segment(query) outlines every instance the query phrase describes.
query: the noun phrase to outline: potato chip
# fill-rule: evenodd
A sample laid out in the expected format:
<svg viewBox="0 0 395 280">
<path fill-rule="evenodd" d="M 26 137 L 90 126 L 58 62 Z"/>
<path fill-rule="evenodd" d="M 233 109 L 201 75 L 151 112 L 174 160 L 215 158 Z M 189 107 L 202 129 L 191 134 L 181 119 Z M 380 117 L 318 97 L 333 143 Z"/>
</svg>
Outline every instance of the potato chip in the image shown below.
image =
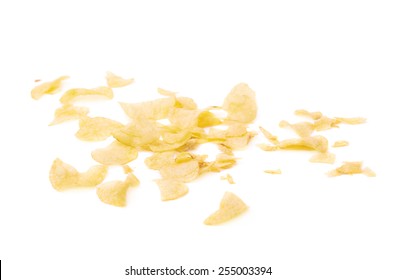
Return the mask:
<svg viewBox="0 0 395 280">
<path fill-rule="evenodd" d="M 257 144 L 258 147 L 265 151 L 275 151 L 279 149 L 279 147 L 278 146 L 263 144 Z"/>
<path fill-rule="evenodd" d="M 217 225 L 223 223 L 232 219 L 238 216 L 247 210 L 248 206 L 237 196 L 231 192 L 225 192 L 225 193 L 220 203 L 219 209 L 208 217 L 204 222 L 207 225 Z"/>
<path fill-rule="evenodd" d="M 281 121 L 279 125 L 282 128 L 291 128 L 298 136 L 303 137 L 310 137 L 314 130 L 315 129 L 314 124 L 307 122 L 301 122 L 293 124 L 291 124 L 286 121 Z"/>
<path fill-rule="evenodd" d="M 176 101 L 175 98 L 170 97 L 168 98 L 161 98 L 156 100 L 138 103 L 120 103 L 120 105 L 126 114 L 132 119 L 145 119 L 158 120 L 167 118 L 174 107 Z"/>
<path fill-rule="evenodd" d="M 325 137 L 318 135 L 317 136 L 313 136 L 301 138 L 283 140 L 283 141 L 279 142 L 278 147 L 282 149 L 292 149 L 299 150 L 297 149 L 308 150 L 315 150 L 324 153 L 328 150 L 328 141 Z"/>
<path fill-rule="evenodd" d="M 157 88 L 157 92 L 162 95 L 164 96 L 171 97 L 176 97 L 177 93 L 178 92 L 175 92 L 163 89 L 164 88 Z"/>
<path fill-rule="evenodd" d="M 48 94 L 53 94 L 59 91 L 61 87 L 63 81 L 69 78 L 69 76 L 62 76 L 50 82 L 46 82 L 41 84 L 37 86 L 32 89 L 31 94 L 32 98 L 36 100 L 40 99 L 43 95 Z"/>
<path fill-rule="evenodd" d="M 336 117 L 335 119 L 341 123 L 352 125 L 362 124 L 366 122 L 366 118 L 359 117 L 351 118 L 344 118 Z"/>
<path fill-rule="evenodd" d="M 369 168 L 367 167 L 363 169 L 363 174 L 369 177 L 376 177 L 376 173 L 372 170 Z"/>
<path fill-rule="evenodd" d="M 123 87 L 128 85 L 134 82 L 134 79 L 125 79 L 112 73 L 113 72 L 107 72 L 106 79 L 108 87 L 113 88 Z"/>
<path fill-rule="evenodd" d="M 137 150 L 133 147 L 125 145 L 117 141 L 115 141 L 108 146 L 104 148 L 94 150 L 91 154 L 93 159 L 98 162 L 104 165 L 123 165 L 128 163 L 136 159 L 138 155 Z"/>
<path fill-rule="evenodd" d="M 56 110 L 54 116 L 55 114 L 54 120 L 48 125 L 54 125 L 62 123 L 71 120 L 78 120 L 84 117 L 86 117 L 89 112 L 89 109 L 85 107 L 78 107 L 71 104 L 66 104 Z"/>
<path fill-rule="evenodd" d="M 175 108 L 172 112 L 169 117 L 169 120 L 173 126 L 183 130 L 188 129 L 190 129 L 197 126 L 198 124 L 198 117 L 200 113 L 198 110 L 192 110 L 181 108 Z"/>
<path fill-rule="evenodd" d="M 369 168 L 362 169 L 362 163 L 363 162 L 360 161 L 356 162 L 345 162 L 339 167 L 334 170 L 333 170 L 326 174 L 330 177 L 340 176 L 343 175 L 364 174 L 370 177 L 374 177 L 375 173 Z"/>
<path fill-rule="evenodd" d="M 234 87 L 225 99 L 222 108 L 228 112 L 227 119 L 231 121 L 235 121 L 245 123 L 249 123 L 255 120 L 257 113 L 257 108 L 255 92 L 245 83 L 240 83 Z"/>
<path fill-rule="evenodd" d="M 185 185 L 182 181 L 171 179 L 159 179 L 161 180 L 156 180 L 156 182 L 159 187 L 162 201 L 174 200 L 183 196 L 187 194 L 189 190 L 186 184 Z"/>
<path fill-rule="evenodd" d="M 335 141 L 333 145 L 331 146 L 334 147 L 341 147 L 348 146 L 349 144 L 349 142 L 344 140 L 339 140 L 341 141 Z"/>
<path fill-rule="evenodd" d="M 200 127 L 204 128 L 207 127 L 214 126 L 222 124 L 222 121 L 213 114 L 212 112 L 208 111 L 203 111 L 198 115 L 197 120 L 197 126 Z"/>
<path fill-rule="evenodd" d="M 282 171 L 280 169 L 276 169 L 274 170 L 264 170 L 265 173 L 275 175 L 282 174 Z"/>
<path fill-rule="evenodd" d="M 190 160 L 190 161 L 179 163 L 174 163 L 164 166 L 159 170 L 161 174 L 164 179 L 168 179 L 177 180 L 185 183 L 194 180 L 199 174 L 199 165 L 198 161 L 194 160 Z"/>
<path fill-rule="evenodd" d="M 85 141 L 101 141 L 106 139 L 116 132 L 125 126 L 120 123 L 113 120 L 101 117 L 96 117 L 92 118 L 88 117 L 85 117 L 79 120 L 79 129 L 75 134 L 78 139 Z"/>
<path fill-rule="evenodd" d="M 87 171 L 83 173 L 78 172 L 75 168 L 70 165 L 65 163 L 61 160 L 57 158 L 54 161 L 50 170 L 49 178 L 52 185 L 56 190 L 60 191 L 72 188 L 79 187 L 88 187 L 95 186 L 101 183 L 104 179 L 107 174 L 107 168 L 104 166 L 96 166 L 92 167 Z"/>
<path fill-rule="evenodd" d="M 313 120 L 317 120 L 321 118 L 322 117 L 322 113 L 320 112 L 310 112 L 306 110 L 300 109 L 302 110 L 297 110 L 293 113 L 296 115 L 299 116 L 307 117 Z"/>
<path fill-rule="evenodd" d="M 333 128 L 338 128 L 338 124 L 341 122 L 339 120 L 331 118 L 324 116 L 322 116 L 322 117 L 315 121 L 314 124 L 314 128 L 316 131 L 320 131 L 327 130 Z"/>
<path fill-rule="evenodd" d="M 221 176 L 221 180 L 227 180 L 229 184 L 235 184 L 233 177 L 229 174 L 226 174 L 226 176 Z"/>
<path fill-rule="evenodd" d="M 128 174 L 133 172 L 133 170 L 130 166 L 126 165 L 122 165 L 122 168 L 125 174 Z"/>
<path fill-rule="evenodd" d="M 129 124 L 125 126 L 121 129 L 115 130 L 112 134 L 115 139 L 124 144 L 134 147 L 138 147 L 146 149 L 147 146 L 159 140 L 160 136 L 159 130 L 157 126 L 156 126 L 154 122 L 147 119 L 139 118 L 140 119 L 135 119 Z"/>
<path fill-rule="evenodd" d="M 174 106 L 177 108 L 181 108 L 190 110 L 194 110 L 198 108 L 197 104 L 196 104 L 192 98 L 186 97 L 176 97 L 176 102 Z"/>
<path fill-rule="evenodd" d="M 107 87 L 99 87 L 97 88 L 90 89 L 80 88 L 76 88 L 66 91 L 60 99 L 60 102 L 64 104 L 71 103 L 78 101 L 84 98 L 100 97 L 103 98 L 108 99 L 112 99 L 113 97 L 113 92 L 111 88 Z"/>
<path fill-rule="evenodd" d="M 150 156 L 145 159 L 145 164 L 151 169 L 156 170 L 160 170 L 162 167 L 175 163 L 175 157 L 177 153 L 178 152 L 172 151 L 168 151 L 164 152 L 157 152 Z"/>
<path fill-rule="evenodd" d="M 323 153 L 319 153 L 315 154 L 311 157 L 309 161 L 315 163 L 325 163 L 332 164 L 334 163 L 336 158 L 335 154 L 327 152 Z"/>
<path fill-rule="evenodd" d="M 260 130 L 268 141 L 269 140 L 272 144 L 277 145 L 279 142 L 278 137 L 273 135 L 265 129 L 263 127 L 259 127 Z"/>
</svg>

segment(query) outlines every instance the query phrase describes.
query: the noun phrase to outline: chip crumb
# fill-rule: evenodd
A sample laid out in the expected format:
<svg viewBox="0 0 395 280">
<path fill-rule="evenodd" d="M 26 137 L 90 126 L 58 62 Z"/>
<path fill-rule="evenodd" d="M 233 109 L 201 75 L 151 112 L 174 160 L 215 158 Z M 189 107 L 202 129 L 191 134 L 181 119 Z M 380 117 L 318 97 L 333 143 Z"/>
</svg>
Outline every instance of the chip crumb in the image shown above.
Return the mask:
<svg viewBox="0 0 395 280">
<path fill-rule="evenodd" d="M 282 174 L 282 171 L 280 169 L 277 169 L 273 170 L 264 170 L 265 173 L 276 175 L 277 174 Z"/>
<path fill-rule="evenodd" d="M 335 162 L 336 158 L 335 154 L 327 152 L 323 153 L 319 153 L 315 154 L 311 157 L 309 161 L 315 163 L 323 163 L 332 164 Z"/>
<path fill-rule="evenodd" d="M 134 82 L 134 79 L 130 78 L 131 79 L 126 79 L 114 74 L 113 73 L 108 71 L 106 77 L 106 79 L 108 87 L 112 88 L 116 88 L 123 87 L 129 85 Z"/>
<path fill-rule="evenodd" d="M 41 82 L 41 79 L 35 79 L 34 82 L 37 82 L 35 83 L 40 82 Z"/>
<path fill-rule="evenodd" d="M 225 193 L 220 203 L 219 209 L 208 217 L 204 222 L 204 224 L 209 225 L 217 225 L 228 221 L 238 216 L 244 212 L 249 208 L 238 196 L 231 192 L 225 192 Z"/>
<path fill-rule="evenodd" d="M 335 141 L 333 145 L 331 146 L 335 148 L 340 147 L 344 147 L 349 145 L 349 142 L 344 140 L 338 140 L 340 141 Z"/>
<path fill-rule="evenodd" d="M 37 86 L 32 89 L 31 94 L 32 98 L 36 100 L 40 99 L 43 95 L 48 94 L 53 94 L 57 93 L 60 89 L 64 80 L 69 79 L 69 76 L 62 76 L 52 81 L 43 83 Z M 35 80 L 37 81 L 35 82 L 39 81 L 41 80 Z"/>
<path fill-rule="evenodd" d="M 233 177 L 229 174 L 226 174 L 226 176 L 222 176 L 220 177 L 222 181 L 223 180 L 227 180 L 229 184 L 235 184 Z"/>
<path fill-rule="evenodd" d="M 263 143 L 261 144 L 257 144 L 257 146 L 261 149 L 265 151 L 276 151 L 280 148 L 278 146 L 272 145 L 268 145 Z"/>
<path fill-rule="evenodd" d="M 179 198 L 187 194 L 189 190 L 186 184 L 185 184 L 181 181 L 173 179 L 158 179 L 160 180 L 156 180 L 156 182 L 159 188 L 161 196 L 161 200 L 163 201 L 174 200 Z"/>
</svg>

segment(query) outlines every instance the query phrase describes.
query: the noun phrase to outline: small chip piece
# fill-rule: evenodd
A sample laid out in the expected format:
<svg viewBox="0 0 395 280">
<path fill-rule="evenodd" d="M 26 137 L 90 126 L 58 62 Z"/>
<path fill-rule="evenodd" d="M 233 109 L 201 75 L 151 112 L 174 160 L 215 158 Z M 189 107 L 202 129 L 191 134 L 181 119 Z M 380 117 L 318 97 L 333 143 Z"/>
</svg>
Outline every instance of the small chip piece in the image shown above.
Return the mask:
<svg viewBox="0 0 395 280">
<path fill-rule="evenodd" d="M 87 171 L 83 173 L 78 172 L 75 168 L 70 165 L 65 163 L 57 157 L 54 161 L 50 170 L 49 178 L 52 185 L 56 190 L 60 191 L 72 188 L 79 187 L 90 187 L 95 186 L 99 184 L 103 181 L 107 174 L 107 166 L 93 166 Z"/>
<path fill-rule="evenodd" d="M 324 137 L 320 135 L 315 136 L 305 137 L 303 138 L 289 139 L 281 141 L 278 145 L 279 148 L 284 149 L 300 149 L 315 150 L 324 153 L 328 150 L 328 140 Z"/>
<path fill-rule="evenodd" d="M 116 131 L 120 130 L 125 126 L 120 123 L 116 121 L 107 118 L 101 117 L 85 117 L 80 119 L 79 124 L 79 129 L 75 134 L 78 139 L 85 141 L 101 141 L 106 139 L 112 135 Z"/>
<path fill-rule="evenodd" d="M 125 79 L 119 76 L 114 74 L 111 72 L 107 72 L 106 79 L 108 87 L 113 88 L 123 87 L 128 85 L 134 82 L 134 79 Z"/>
<path fill-rule="evenodd" d="M 98 162 L 104 165 L 123 165 L 128 163 L 136 159 L 138 155 L 137 150 L 133 147 L 125 145 L 115 140 L 113 143 L 108 146 L 104 148 L 94 150 L 91 154 L 93 159 Z"/>
<path fill-rule="evenodd" d="M 63 81 L 69 78 L 69 76 L 62 76 L 50 82 L 46 82 L 41 84 L 37 86 L 32 89 L 31 94 L 32 98 L 36 100 L 40 99 L 43 95 L 48 94 L 53 94 L 59 91 L 61 87 Z"/>
<path fill-rule="evenodd" d="M 330 130 L 328 129 L 334 128 L 338 128 L 338 124 L 341 122 L 339 120 L 331 118 L 324 116 L 322 116 L 322 117 L 315 121 L 314 124 L 314 129 L 317 131 Z"/>
<path fill-rule="evenodd" d="M 321 118 L 322 117 L 322 113 L 320 112 L 310 112 L 306 110 L 302 109 L 294 111 L 296 112 L 293 113 L 298 116 L 301 116 L 309 118 L 313 120 L 317 120 Z"/>
<path fill-rule="evenodd" d="M 263 143 L 261 144 L 257 144 L 258 147 L 265 151 L 275 151 L 279 149 L 279 147 L 278 146 L 270 145 L 268 145 Z"/>
<path fill-rule="evenodd" d="M 171 179 L 158 179 L 160 180 L 156 180 L 156 182 L 159 188 L 161 196 L 161 200 L 163 201 L 174 200 L 183 196 L 187 194 L 189 190 L 186 184 L 185 185 L 182 181 Z"/>
<path fill-rule="evenodd" d="M 138 186 L 139 182 L 136 176 L 131 172 L 124 181 L 117 180 L 115 181 L 106 182 L 97 186 L 96 192 L 100 200 L 105 203 L 115 206 L 122 207 L 126 206 L 127 192 L 129 187 Z"/>
<path fill-rule="evenodd" d="M 157 88 L 157 92 L 162 95 L 164 96 L 171 97 L 175 97 L 177 94 L 177 92 L 170 91 L 162 88 Z"/>
<path fill-rule="evenodd" d="M 325 153 L 319 153 L 315 154 L 311 157 L 309 161 L 315 163 L 323 163 L 332 164 L 335 162 L 336 158 L 335 154 L 327 152 Z"/>
<path fill-rule="evenodd" d="M 279 142 L 278 137 L 273 135 L 265 129 L 263 127 L 259 127 L 260 130 L 263 134 L 271 143 L 275 145 L 279 144 Z"/>
<path fill-rule="evenodd" d="M 54 125 L 62 123 L 71 120 L 78 120 L 84 117 L 86 117 L 90 110 L 86 107 L 81 107 L 75 106 L 71 104 L 66 104 L 56 110 L 54 116 L 55 114 L 54 120 L 48 125 Z"/>
<path fill-rule="evenodd" d="M 128 174 L 133 172 L 133 170 L 130 166 L 126 165 L 122 165 L 122 168 L 125 174 Z"/>
<path fill-rule="evenodd" d="M 221 176 L 221 180 L 227 180 L 229 184 L 235 184 L 235 183 L 232 176 L 230 174 L 226 174 L 226 176 Z"/>
<path fill-rule="evenodd" d="M 256 97 L 255 93 L 248 85 L 244 83 L 240 83 L 234 87 L 225 99 L 222 107 L 228 113 L 227 120 L 245 123 L 249 123 L 255 120 L 257 114 L 257 110 Z"/>
<path fill-rule="evenodd" d="M 79 99 L 86 98 L 99 97 L 103 97 L 107 99 L 112 99 L 113 97 L 113 92 L 111 88 L 107 87 L 100 87 L 91 89 L 80 88 L 76 88 L 66 91 L 60 99 L 60 102 L 64 104 L 72 103 L 79 100 Z"/>
<path fill-rule="evenodd" d="M 248 207 L 238 196 L 231 192 L 225 192 L 225 193 L 220 203 L 219 209 L 208 217 L 204 222 L 204 224 L 209 225 L 217 225 L 223 223 L 232 219 L 236 217 L 246 211 Z"/>
<path fill-rule="evenodd" d="M 264 170 L 265 173 L 276 175 L 278 174 L 282 174 L 282 171 L 280 169 L 277 169 L 273 170 Z"/>
<path fill-rule="evenodd" d="M 291 128 L 298 136 L 303 137 L 310 137 L 313 132 L 315 128 L 314 129 L 314 124 L 307 122 L 301 122 L 293 124 L 291 124 L 288 122 L 283 120 L 283 121 L 280 122 L 279 125 L 281 128 Z"/>
<path fill-rule="evenodd" d="M 341 123 L 352 125 L 362 124 L 366 122 L 366 118 L 358 117 L 351 118 L 347 118 L 335 117 L 335 119 Z"/>
<path fill-rule="evenodd" d="M 339 140 L 341 141 L 335 141 L 333 145 L 331 146 L 335 148 L 340 147 L 344 147 L 349 145 L 349 142 L 344 140 Z"/>
<path fill-rule="evenodd" d="M 364 174 L 370 177 L 374 177 L 376 174 L 369 168 L 362 169 L 362 163 L 363 162 L 359 161 L 357 162 L 345 162 L 339 167 L 334 170 L 333 170 L 326 174 L 330 177 L 340 176 L 343 175 Z"/>
</svg>

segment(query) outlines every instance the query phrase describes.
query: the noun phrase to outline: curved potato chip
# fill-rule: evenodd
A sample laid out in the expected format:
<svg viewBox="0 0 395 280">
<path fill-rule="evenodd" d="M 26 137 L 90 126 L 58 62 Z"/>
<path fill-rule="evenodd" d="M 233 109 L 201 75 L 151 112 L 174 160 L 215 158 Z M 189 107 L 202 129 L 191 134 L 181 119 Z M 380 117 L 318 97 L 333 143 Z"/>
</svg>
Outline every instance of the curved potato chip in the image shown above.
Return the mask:
<svg viewBox="0 0 395 280">
<path fill-rule="evenodd" d="M 174 163 L 175 161 L 175 156 L 178 152 L 171 151 L 168 151 L 164 152 L 159 152 L 155 153 L 151 156 L 147 157 L 145 160 L 145 164 L 151 169 L 155 170 L 159 170 L 163 167 Z"/>
<path fill-rule="evenodd" d="M 164 88 L 157 88 L 157 92 L 162 95 L 164 96 L 171 97 L 175 97 L 177 94 L 177 92 L 175 92 L 163 89 Z"/>
<path fill-rule="evenodd" d="M 232 176 L 230 174 L 226 174 L 226 176 L 221 176 L 221 180 L 227 180 L 229 184 L 235 184 L 235 183 Z"/>
<path fill-rule="evenodd" d="M 159 187 L 162 201 L 174 200 L 183 196 L 187 194 L 189 190 L 187 186 L 181 181 L 170 179 L 158 179 L 160 180 L 156 180 L 156 182 Z"/>
<path fill-rule="evenodd" d="M 182 108 L 190 110 L 194 110 L 197 109 L 197 105 L 193 99 L 188 97 L 176 97 L 176 102 L 174 106 L 177 108 Z"/>
<path fill-rule="evenodd" d="M 197 122 L 197 126 L 200 127 L 204 128 L 207 127 L 214 126 L 222 124 L 222 121 L 211 112 L 209 111 L 203 111 L 198 115 Z"/>
<path fill-rule="evenodd" d="M 267 140 L 268 139 L 272 144 L 277 145 L 279 142 L 278 137 L 273 135 L 265 129 L 263 127 L 259 127 L 260 130 Z"/>
<path fill-rule="evenodd" d="M 55 114 L 54 120 L 48 125 L 54 125 L 62 123 L 71 120 L 75 120 L 80 119 L 84 117 L 86 117 L 89 112 L 89 109 L 85 107 L 80 107 L 74 106 L 71 104 L 66 104 L 56 110 L 54 116 Z"/>
<path fill-rule="evenodd" d="M 60 89 L 63 81 L 69 78 L 69 76 L 62 76 L 50 82 L 46 82 L 41 84 L 37 86 L 32 89 L 31 94 L 32 98 L 36 100 L 40 99 L 43 95 L 48 94 L 53 94 L 59 91 Z"/>
<path fill-rule="evenodd" d="M 362 169 L 362 163 L 363 162 L 360 161 L 356 162 L 345 162 L 339 167 L 334 170 L 333 170 L 326 174 L 330 177 L 340 176 L 343 175 L 364 174 L 367 176 L 372 177 L 376 176 L 376 174 L 369 168 Z"/>
<path fill-rule="evenodd" d="M 79 120 L 79 129 L 75 134 L 78 139 L 85 141 L 101 141 L 106 139 L 116 132 L 125 126 L 120 123 L 113 120 L 101 117 L 95 117 L 91 118 L 89 117 L 85 117 Z"/>
<path fill-rule="evenodd" d="M 265 151 L 275 151 L 279 149 L 279 148 L 280 147 L 271 145 L 263 144 L 257 144 L 258 147 Z"/>
<path fill-rule="evenodd" d="M 139 103 L 122 103 L 124 102 L 119 103 L 121 107 L 128 116 L 133 119 L 147 119 L 158 120 L 168 118 L 169 114 L 174 107 L 175 103 L 175 98 L 170 97 L 168 98 L 161 98 L 156 100 L 143 102 Z"/>
<path fill-rule="evenodd" d="M 128 85 L 134 82 L 134 79 L 125 79 L 119 76 L 114 74 L 111 72 L 107 72 L 106 79 L 108 87 L 113 88 L 123 87 Z"/>
<path fill-rule="evenodd" d="M 257 113 L 257 108 L 255 92 L 245 83 L 240 83 L 234 87 L 225 99 L 222 107 L 228 114 L 227 119 L 233 121 L 245 123 L 249 123 L 255 120 Z"/>
<path fill-rule="evenodd" d="M 307 122 L 301 122 L 293 124 L 291 124 L 288 122 L 283 120 L 283 121 L 280 122 L 279 125 L 281 128 L 291 128 L 298 136 L 303 137 L 310 137 L 314 130 L 315 129 L 314 124 Z"/>
<path fill-rule="evenodd" d="M 66 91 L 60 99 L 60 102 L 64 104 L 68 103 L 72 103 L 78 100 L 79 99 L 89 97 L 103 97 L 107 99 L 112 99 L 113 97 L 113 92 L 111 88 L 107 87 L 100 87 L 91 89 L 80 88 L 76 88 Z"/>
<path fill-rule="evenodd" d="M 95 186 L 101 183 L 104 179 L 107 174 L 107 168 L 104 166 L 93 166 L 87 171 L 83 173 L 78 172 L 75 168 L 70 165 L 65 163 L 61 160 L 57 158 L 54 161 L 50 170 L 49 178 L 52 185 L 56 190 L 60 191 L 76 187 L 86 187 Z"/>
<path fill-rule="evenodd" d="M 347 118 L 335 117 L 335 119 L 341 123 L 352 125 L 362 124 L 366 122 L 366 118 L 359 117 L 351 118 Z"/>
<path fill-rule="evenodd" d="M 204 224 L 209 225 L 217 225 L 223 223 L 232 219 L 238 216 L 247 210 L 248 206 L 237 196 L 231 192 L 225 192 L 225 193 L 220 203 L 219 209 L 208 217 L 204 222 Z"/>
<path fill-rule="evenodd" d="M 128 163 L 136 159 L 138 155 L 138 153 L 136 149 L 130 146 L 125 145 L 117 141 L 115 141 L 108 146 L 104 148 L 94 150 L 91 154 L 93 159 L 98 162 L 104 165 L 123 165 Z"/>
<path fill-rule="evenodd" d="M 168 165 L 165 166 L 160 169 L 161 176 L 165 179 L 169 179 L 178 180 L 185 183 L 194 180 L 199 174 L 199 165 L 198 161 L 194 160 L 190 160 L 190 161 L 179 163 L 175 163 Z"/>
<path fill-rule="evenodd" d="M 133 170 L 130 166 L 126 165 L 122 165 L 122 168 L 125 174 L 128 174 L 133 172 Z"/>
<path fill-rule="evenodd" d="M 159 130 L 155 123 L 147 119 L 134 119 L 133 122 L 125 126 L 121 129 L 114 131 L 113 137 L 123 144 L 128 145 L 133 147 L 137 147 L 146 148 L 147 145 L 154 143 L 159 140 L 160 136 Z"/>
<path fill-rule="evenodd" d="M 306 110 L 302 109 L 300 110 L 296 110 L 294 113 L 295 115 L 300 116 L 311 118 L 313 120 L 317 120 L 321 118 L 323 116 L 321 112 L 310 112 Z"/>
<path fill-rule="evenodd" d="M 277 170 L 264 170 L 265 173 L 274 175 L 278 175 L 282 174 L 282 171 L 279 169 L 275 169 Z"/>
<path fill-rule="evenodd" d="M 337 128 L 340 121 L 336 119 L 331 118 L 324 116 L 320 117 L 322 118 L 317 119 L 314 123 L 314 129 L 317 131 L 321 131 L 330 129 L 335 127 L 336 128 Z"/>
<path fill-rule="evenodd" d="M 281 141 L 278 145 L 279 148 L 284 149 L 299 149 L 316 150 L 322 153 L 325 153 L 328 149 L 328 141 L 325 137 L 318 135 L 316 136 L 305 137 L 303 138 L 289 139 Z"/>
<path fill-rule="evenodd" d="M 333 142 L 335 143 L 331 146 L 334 147 L 341 147 L 348 146 L 349 144 L 349 142 L 344 140 L 340 140 L 340 141 Z"/>
<path fill-rule="evenodd" d="M 336 158 L 335 154 L 327 152 L 325 153 L 318 153 L 312 156 L 309 161 L 315 163 L 325 163 L 332 164 L 334 163 Z"/>
</svg>

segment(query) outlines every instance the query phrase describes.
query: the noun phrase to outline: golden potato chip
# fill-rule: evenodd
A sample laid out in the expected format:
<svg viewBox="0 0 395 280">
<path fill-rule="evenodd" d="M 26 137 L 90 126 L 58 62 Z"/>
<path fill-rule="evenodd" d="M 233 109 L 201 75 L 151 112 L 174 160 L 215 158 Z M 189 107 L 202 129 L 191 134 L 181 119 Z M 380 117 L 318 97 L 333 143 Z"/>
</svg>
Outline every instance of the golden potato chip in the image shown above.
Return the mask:
<svg viewBox="0 0 395 280">
<path fill-rule="evenodd" d="M 328 141 L 325 137 L 318 135 L 316 136 L 305 137 L 303 138 L 289 139 L 281 141 L 278 145 L 279 148 L 284 149 L 290 149 L 315 150 L 324 153 L 327 151 L 328 147 Z"/>
<path fill-rule="evenodd" d="M 54 119 L 50 124 L 50 125 L 54 125 L 62 123 L 71 120 L 77 120 L 87 116 L 88 112 L 89 114 L 89 109 L 85 107 L 78 107 L 71 104 L 66 104 L 56 110 Z"/>
<path fill-rule="evenodd" d="M 179 163 L 174 163 L 164 166 L 159 170 L 161 174 L 164 179 L 168 179 L 177 180 L 185 183 L 194 180 L 199 174 L 199 165 L 198 161 L 194 160 L 190 160 L 190 161 Z"/>
<path fill-rule="evenodd" d="M 222 121 L 211 112 L 209 111 L 203 111 L 198 115 L 197 122 L 197 126 L 200 127 L 204 128 L 207 127 L 214 126 L 222 124 Z"/>
<path fill-rule="evenodd" d="M 96 117 L 92 118 L 88 117 L 85 117 L 79 120 L 79 129 L 75 134 L 78 139 L 85 141 L 101 141 L 106 139 L 116 132 L 124 127 L 121 123 L 113 120 L 101 117 Z"/>
<path fill-rule="evenodd" d="M 107 168 L 104 166 L 96 166 L 92 167 L 87 171 L 83 173 L 78 172 L 75 168 L 70 165 L 65 163 L 58 158 L 54 160 L 54 161 L 50 170 L 50 174 L 49 176 L 52 187 L 59 191 L 77 187 L 88 187 L 95 186 L 101 183 L 104 179 L 107 174 Z"/>
<path fill-rule="evenodd" d="M 319 153 L 315 154 L 311 157 L 309 161 L 315 163 L 325 163 L 332 164 L 334 163 L 336 158 L 335 154 L 327 152 L 323 153 Z"/>
<path fill-rule="evenodd" d="M 162 201 L 174 200 L 183 196 L 187 194 L 189 190 L 187 186 L 181 181 L 176 180 L 172 179 L 159 179 L 161 180 L 156 180 L 156 182 L 159 187 Z"/>
<path fill-rule="evenodd" d="M 334 170 L 330 171 L 327 175 L 330 177 L 340 176 L 343 175 L 364 174 L 370 177 L 374 177 L 375 173 L 369 168 L 362 169 L 362 163 L 363 162 L 360 161 L 356 162 L 345 162 L 339 167 Z"/>
<path fill-rule="evenodd" d="M 135 119 L 129 124 L 120 129 L 113 132 L 113 137 L 123 144 L 128 145 L 134 147 L 139 147 L 144 148 L 149 145 L 159 140 L 160 134 L 158 128 L 153 121 L 146 119 Z"/>
<path fill-rule="evenodd" d="M 240 83 L 234 87 L 225 99 L 222 107 L 228 114 L 227 119 L 231 121 L 235 121 L 245 123 L 249 123 L 255 120 L 257 113 L 257 108 L 255 92 L 245 83 Z"/>
<path fill-rule="evenodd" d="M 257 144 L 258 147 L 265 151 L 275 151 L 279 149 L 279 147 L 278 146 L 263 144 Z"/>
<path fill-rule="evenodd" d="M 194 110 L 197 109 L 197 105 L 192 98 L 186 97 L 176 97 L 176 102 L 174 106 L 177 108 L 182 108 L 190 110 Z"/>
<path fill-rule="evenodd" d="M 229 174 L 226 174 L 226 176 L 221 176 L 221 180 L 227 180 L 229 184 L 235 184 L 233 177 Z"/>
<path fill-rule="evenodd" d="M 168 98 L 161 98 L 156 100 L 138 103 L 120 103 L 121 107 L 128 116 L 133 119 L 145 119 L 158 120 L 167 118 L 174 107 L 176 100 L 172 96 Z"/>
<path fill-rule="evenodd" d="M 137 150 L 133 147 L 125 145 L 115 140 L 113 143 L 108 146 L 104 148 L 94 150 L 91 154 L 93 159 L 98 162 L 104 165 L 123 165 L 128 163 L 136 159 L 138 155 Z"/>
<path fill-rule="evenodd" d="M 267 138 L 272 144 L 276 145 L 280 143 L 279 142 L 278 137 L 273 135 L 265 129 L 263 127 L 259 127 L 261 132 L 262 132 L 266 139 Z"/>
<path fill-rule="evenodd" d="M 297 110 L 293 113 L 296 115 L 299 116 L 307 117 L 313 120 L 317 120 L 321 118 L 322 117 L 322 113 L 320 112 L 310 112 L 306 110 L 300 109 L 302 110 Z"/>
<path fill-rule="evenodd" d="M 59 91 L 61 87 L 63 81 L 69 78 L 69 76 L 62 76 L 50 82 L 46 82 L 41 84 L 37 86 L 32 89 L 31 94 L 32 98 L 36 100 L 40 99 L 43 95 L 48 94 L 53 94 Z"/>
<path fill-rule="evenodd" d="M 133 172 L 133 170 L 130 166 L 126 165 L 122 165 L 122 168 L 125 174 L 128 174 Z"/>
<path fill-rule="evenodd" d="M 83 98 L 100 97 L 102 97 L 108 99 L 112 99 L 113 97 L 113 92 L 111 88 L 107 87 L 100 87 L 92 89 L 76 88 L 66 91 L 60 99 L 60 102 L 64 104 L 71 103 L 72 103 L 79 100 Z"/>
<path fill-rule="evenodd" d="M 106 79 L 108 87 L 113 88 L 123 87 L 128 85 L 134 82 L 134 79 L 125 79 L 112 73 L 113 72 L 107 72 Z"/>
<path fill-rule="evenodd" d="M 219 209 L 208 217 L 204 222 L 207 225 L 217 225 L 223 223 L 232 219 L 238 216 L 247 210 L 248 206 L 237 196 L 231 192 L 225 192 L 225 193 L 221 201 Z"/>
<path fill-rule="evenodd" d="M 314 124 L 307 122 L 301 122 L 293 124 L 291 124 L 286 121 L 281 121 L 279 125 L 282 128 L 291 128 L 298 136 L 303 137 L 310 137 L 314 130 L 315 129 Z"/>
<path fill-rule="evenodd" d="M 314 124 L 314 128 L 316 131 L 320 131 L 327 130 L 333 128 L 337 128 L 340 121 L 336 119 L 331 118 L 324 116 L 322 116 L 322 117 L 315 121 Z"/>
<path fill-rule="evenodd" d="M 344 118 L 336 117 L 335 119 L 341 123 L 352 125 L 362 124 L 366 122 L 366 118 L 359 117 L 351 118 Z"/>
<path fill-rule="evenodd" d="M 339 140 L 341 141 L 337 141 L 331 146 L 334 147 L 341 147 L 348 146 L 349 144 L 349 142 L 344 140 Z"/>
<path fill-rule="evenodd" d="M 270 174 L 275 175 L 282 174 L 282 171 L 279 169 L 275 169 L 277 170 L 264 170 L 264 172 Z"/>
<path fill-rule="evenodd" d="M 230 168 L 235 165 L 237 161 L 233 154 L 228 154 L 222 153 L 217 155 L 215 160 L 212 165 L 209 166 L 209 171 L 219 172 L 221 170 Z"/>
</svg>

